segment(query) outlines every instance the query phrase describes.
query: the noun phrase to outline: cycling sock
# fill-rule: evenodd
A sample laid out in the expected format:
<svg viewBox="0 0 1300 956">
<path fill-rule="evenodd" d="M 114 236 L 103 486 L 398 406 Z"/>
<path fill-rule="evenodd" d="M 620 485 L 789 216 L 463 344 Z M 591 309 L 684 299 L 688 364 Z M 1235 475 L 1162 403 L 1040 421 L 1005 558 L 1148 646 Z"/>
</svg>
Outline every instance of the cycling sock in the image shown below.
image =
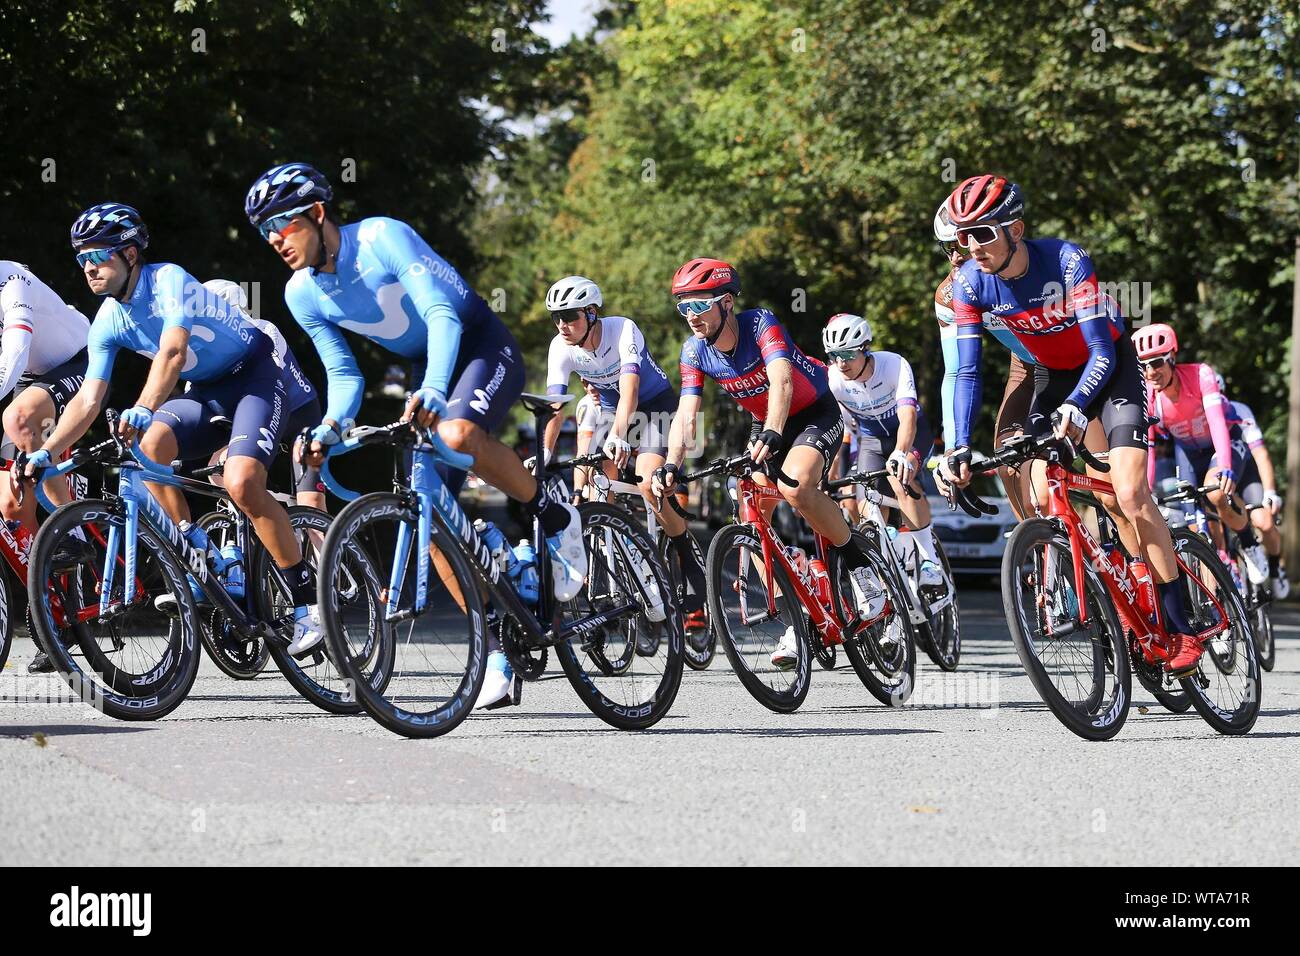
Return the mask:
<svg viewBox="0 0 1300 956">
<path fill-rule="evenodd" d="M 1251 547 L 1258 543 L 1253 530 L 1248 523 L 1241 531 L 1236 532 L 1238 539 L 1244 547 Z"/>
<path fill-rule="evenodd" d="M 525 507 L 530 516 L 537 518 L 542 526 L 546 537 L 550 537 L 559 533 L 565 529 L 569 520 L 567 509 L 554 506 L 554 502 L 544 495 L 543 485 L 539 482 L 534 497 L 529 502 L 525 503 Z"/>
<path fill-rule="evenodd" d="M 704 572 L 698 561 L 687 532 L 683 531 L 679 536 L 669 538 L 678 556 L 681 569 L 688 587 L 684 602 L 683 610 L 690 613 L 702 607 L 706 588 Z"/>
<path fill-rule="evenodd" d="M 940 562 L 935 548 L 932 524 L 914 531 L 905 533 L 911 535 L 923 559 L 928 560 L 938 566 Z"/>
<path fill-rule="evenodd" d="M 316 575 L 314 571 L 304 558 L 293 566 L 280 569 L 289 587 L 291 599 L 296 607 L 315 605 L 317 601 Z"/>
<path fill-rule="evenodd" d="M 1277 577 L 1280 560 L 1280 555 L 1268 555 L 1268 562 L 1269 572 L 1271 577 Z"/>
<path fill-rule="evenodd" d="M 1161 603 L 1166 629 L 1171 634 L 1180 633 L 1189 635 L 1195 633 L 1186 617 L 1182 591 L 1178 580 L 1170 582 L 1160 583 L 1156 585 L 1160 595 Z"/>
<path fill-rule="evenodd" d="M 844 544 L 837 546 L 832 546 L 849 568 L 854 569 L 867 566 L 867 560 L 852 533 L 849 538 Z"/>
</svg>

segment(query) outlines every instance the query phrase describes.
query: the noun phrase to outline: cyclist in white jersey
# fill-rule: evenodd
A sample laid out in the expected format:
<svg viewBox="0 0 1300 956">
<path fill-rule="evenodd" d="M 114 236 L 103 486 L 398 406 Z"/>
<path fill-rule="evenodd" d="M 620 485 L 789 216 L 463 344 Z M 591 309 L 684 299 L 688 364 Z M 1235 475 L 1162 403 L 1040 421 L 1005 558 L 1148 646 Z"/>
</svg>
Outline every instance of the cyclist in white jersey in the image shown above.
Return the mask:
<svg viewBox="0 0 1300 956">
<path fill-rule="evenodd" d="M 591 383 L 584 380 L 582 384 L 586 393 L 579 401 L 575 409 L 575 422 L 577 431 L 575 454 L 580 457 L 588 454 L 591 449 L 603 443 L 603 434 L 598 436 L 598 432 L 603 431 L 601 409 L 596 389 Z M 574 476 L 574 505 L 581 499 L 581 493 L 588 480 L 588 469 L 576 469 Z"/>
<path fill-rule="evenodd" d="M 858 433 L 858 470 L 889 469 L 888 485 L 877 489 L 895 498 L 911 530 L 903 529 L 899 536 L 915 545 L 921 557 L 921 583 L 932 586 L 943 583 L 934 541 L 929 504 L 916 479 L 934 446 L 928 422 L 918 403 L 913 374 L 909 362 L 897 353 L 871 350 L 872 332 L 868 321 L 860 315 L 839 314 L 832 317 L 821 334 L 829 362 L 829 387 L 840 405 L 845 427 Z M 905 484 L 921 495 L 914 499 L 904 491 Z"/>
<path fill-rule="evenodd" d="M 646 347 L 643 334 L 631 318 L 613 315 L 600 316 L 603 296 L 595 281 L 573 274 L 554 283 L 546 295 L 546 306 L 558 328 L 549 350 L 547 394 L 563 394 L 575 372 L 597 392 L 602 418 L 613 416 L 601 446 L 609 459 L 604 471 L 613 479 L 630 458 L 634 442 L 638 448 L 637 467 L 641 492 L 672 543 L 690 587 L 683 620 L 688 631 L 704 627 L 703 597 L 706 591 L 704 575 L 686 532 L 686 521 L 669 506 L 660 509 L 650 486 L 654 472 L 664 464 L 669 429 L 678 405 L 677 396 L 666 375 Z M 549 422 L 543 439 L 548 461 L 563 424 L 558 416 Z"/>
<path fill-rule="evenodd" d="M 3 414 L 4 440 L 0 455 L 10 460 L 20 451 L 31 453 L 39 448 L 83 382 L 87 364 L 86 345 L 90 321 L 21 264 L 0 259 L 0 314 L 3 318 L 0 336 L 0 401 L 13 392 L 13 398 Z M 21 506 L 9 480 L 0 483 L 0 512 L 6 520 L 18 520 L 29 532 L 36 532 L 36 497 L 27 493 Z M 46 483 L 45 490 L 55 504 L 64 504 L 69 500 L 65 480 L 56 478 Z"/>
</svg>

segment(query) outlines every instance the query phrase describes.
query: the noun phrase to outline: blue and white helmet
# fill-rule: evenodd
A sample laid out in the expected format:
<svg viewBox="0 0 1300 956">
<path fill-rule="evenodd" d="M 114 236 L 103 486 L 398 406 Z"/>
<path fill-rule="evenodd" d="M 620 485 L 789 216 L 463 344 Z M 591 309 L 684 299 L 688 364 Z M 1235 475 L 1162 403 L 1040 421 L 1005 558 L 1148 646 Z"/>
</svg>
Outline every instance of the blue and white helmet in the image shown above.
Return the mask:
<svg viewBox="0 0 1300 956">
<path fill-rule="evenodd" d="M 252 225 L 258 226 L 264 219 L 317 202 L 330 203 L 333 197 L 332 187 L 324 174 L 308 164 L 300 163 L 290 163 L 273 167 L 257 178 L 248 191 L 245 201 L 245 211 Z"/>
<path fill-rule="evenodd" d="M 143 251 L 148 246 L 149 236 L 145 223 L 137 210 L 125 204 L 108 202 L 95 205 L 82 212 L 72 225 L 70 232 L 71 243 L 74 250 L 79 251 L 86 246 L 100 244 L 117 247 L 133 244 Z"/>
</svg>

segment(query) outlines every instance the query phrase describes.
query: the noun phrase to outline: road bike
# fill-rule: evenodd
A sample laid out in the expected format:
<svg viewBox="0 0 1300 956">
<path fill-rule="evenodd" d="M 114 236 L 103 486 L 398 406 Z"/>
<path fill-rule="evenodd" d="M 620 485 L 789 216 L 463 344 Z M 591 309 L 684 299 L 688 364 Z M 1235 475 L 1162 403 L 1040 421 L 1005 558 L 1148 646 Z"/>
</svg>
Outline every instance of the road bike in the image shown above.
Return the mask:
<svg viewBox="0 0 1300 956">
<path fill-rule="evenodd" d="M 999 467 L 1018 468 L 1038 457 L 1046 461 L 1047 511 L 1034 502 L 1038 516 L 1022 521 L 1010 537 L 1000 573 L 1006 617 L 1020 660 L 1041 698 L 1068 729 L 1087 740 L 1111 739 L 1123 726 L 1130 707 L 1132 673 L 1153 692 L 1180 686 L 1204 719 L 1221 734 L 1244 734 L 1252 728 L 1260 708 L 1260 673 L 1250 624 L 1228 571 L 1202 537 L 1185 532 L 1173 536 L 1188 618 L 1206 649 L 1192 673 L 1171 677 L 1164 666 L 1176 652 L 1160 621 L 1155 587 L 1146 564 L 1129 557 L 1122 547 L 1103 548 L 1070 504 L 1071 490 L 1111 496 L 1111 483 L 1070 470 L 1077 450 L 1073 444 L 1050 437 L 1019 436 L 990 457 L 975 460 L 971 470 L 988 473 Z M 969 491 L 953 488 L 955 501 L 973 517 L 991 516 L 996 510 Z M 1110 467 L 1082 447 L 1076 453 L 1103 474 Z"/>
<path fill-rule="evenodd" d="M 797 551 L 786 547 L 764 513 L 764 504 L 784 501 L 776 486 L 757 483 L 752 476 L 757 467 L 748 453 L 729 459 L 718 458 L 693 473 L 677 477 L 683 486 L 718 474 L 736 477 L 735 523 L 723 528 L 713 539 L 706 560 L 706 579 L 711 620 L 729 661 L 743 685 L 758 702 L 776 712 L 793 712 L 803 703 L 809 689 L 814 648 L 843 646 L 856 675 L 878 701 L 890 706 L 901 706 L 914 690 L 915 638 L 903 595 L 876 545 L 859 535 L 858 544 L 865 556 L 872 614 L 863 620 L 854 606 L 850 570 L 822 535 L 814 534 L 815 557 L 796 566 Z M 772 654 L 790 634 L 797 657 L 791 667 L 773 664 Z M 797 483 L 778 470 L 777 479 L 795 487 Z"/>
<path fill-rule="evenodd" d="M 359 496 L 340 512 L 322 544 L 320 604 L 331 655 L 353 661 L 354 621 L 329 587 L 339 556 L 355 549 L 389 570 L 375 594 L 385 631 L 395 633 L 397 658 L 392 681 L 381 689 L 359 682 L 359 696 L 368 713 L 389 730 L 410 737 L 435 737 L 453 730 L 471 712 L 485 674 L 489 631 L 494 632 L 515 672 L 528 679 L 539 678 L 538 654 L 552 646 L 565 674 L 585 705 L 602 720 L 623 730 L 651 727 L 667 713 L 676 696 L 682 671 L 683 635 L 668 580 L 642 530 L 624 510 L 601 502 L 584 502 L 578 507 L 590 569 L 576 598 L 562 604 L 551 599 L 551 560 L 540 523 L 534 519 L 531 536 L 539 582 L 538 602 L 531 606 L 471 523 L 439 474 L 439 467 L 469 470 L 473 460 L 447 447 L 437 435 L 401 422 L 386 426 L 354 427 L 332 454 L 380 444 L 394 449 L 394 491 Z M 566 498 L 562 481 L 542 469 L 541 436 L 559 398 L 526 394 L 520 399 L 536 418 L 534 473 L 553 502 Z M 637 636 L 657 628 L 665 635 L 652 657 L 636 654 Z"/>
</svg>

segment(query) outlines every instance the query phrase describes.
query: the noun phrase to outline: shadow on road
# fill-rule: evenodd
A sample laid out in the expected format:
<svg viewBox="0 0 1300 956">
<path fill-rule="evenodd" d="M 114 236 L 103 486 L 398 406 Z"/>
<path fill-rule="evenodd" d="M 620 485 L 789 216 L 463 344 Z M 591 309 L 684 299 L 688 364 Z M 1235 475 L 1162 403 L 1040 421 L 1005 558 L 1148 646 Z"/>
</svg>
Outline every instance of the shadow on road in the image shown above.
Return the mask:
<svg viewBox="0 0 1300 956">
<path fill-rule="evenodd" d="M 76 724 L 49 724 L 47 725 L 26 725 L 0 726 L 0 737 L 13 738 L 24 738 L 31 737 L 36 733 L 40 733 L 47 737 L 147 732 L 155 729 L 150 726 L 135 726 L 120 724 L 92 725 Z"/>
</svg>

